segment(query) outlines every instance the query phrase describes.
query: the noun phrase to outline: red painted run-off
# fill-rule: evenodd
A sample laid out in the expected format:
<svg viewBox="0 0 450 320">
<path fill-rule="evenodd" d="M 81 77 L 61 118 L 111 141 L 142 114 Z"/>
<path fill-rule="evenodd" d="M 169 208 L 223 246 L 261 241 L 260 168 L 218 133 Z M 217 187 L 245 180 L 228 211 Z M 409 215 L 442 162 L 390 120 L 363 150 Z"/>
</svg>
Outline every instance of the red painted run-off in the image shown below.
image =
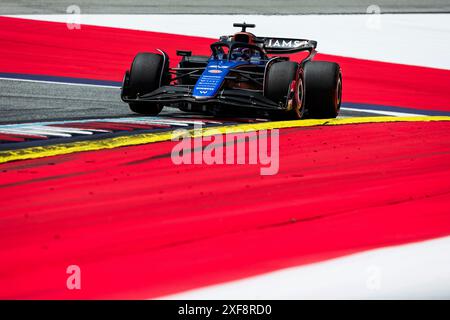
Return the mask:
<svg viewBox="0 0 450 320">
<path fill-rule="evenodd" d="M 286 267 L 300 265 L 374 248 L 450 235 L 450 122 L 421 123 L 369 124 L 289 129 L 282 131 L 280 137 L 280 170 L 277 176 L 259 176 L 259 165 L 174 165 L 169 155 L 175 142 L 168 142 L 10 163 L 0 166 L 0 298 L 149 298 L 254 275 Z M 73 264 L 81 267 L 82 290 L 77 291 L 66 290 L 66 267 Z"/>
<path fill-rule="evenodd" d="M 208 54 L 211 39 L 153 32 L 148 32 L 82 25 L 81 30 L 69 30 L 64 23 L 43 22 L 21 19 L 0 17 L 0 72 L 43 75 L 121 81 L 124 72 L 129 66 L 136 53 L 146 51 L 153 51 L 159 47 L 169 53 L 173 67 L 178 60 L 175 53 L 176 49 L 190 49 L 196 54 Z M 344 101 L 350 102 L 446 111 L 450 111 L 450 96 L 448 92 L 450 85 L 450 71 L 378 62 L 319 54 L 317 59 L 335 61 L 341 64 L 344 76 Z"/>
</svg>

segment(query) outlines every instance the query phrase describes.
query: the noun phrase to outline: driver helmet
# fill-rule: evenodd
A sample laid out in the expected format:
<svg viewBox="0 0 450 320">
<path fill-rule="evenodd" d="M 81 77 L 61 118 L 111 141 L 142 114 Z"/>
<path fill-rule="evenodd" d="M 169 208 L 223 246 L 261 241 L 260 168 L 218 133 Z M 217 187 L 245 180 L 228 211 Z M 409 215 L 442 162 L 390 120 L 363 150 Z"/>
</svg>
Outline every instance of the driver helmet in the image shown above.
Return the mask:
<svg viewBox="0 0 450 320">
<path fill-rule="evenodd" d="M 250 48 L 244 47 L 239 47 L 232 50 L 232 57 L 237 60 L 240 61 L 249 61 L 252 55 L 252 51 Z"/>
</svg>

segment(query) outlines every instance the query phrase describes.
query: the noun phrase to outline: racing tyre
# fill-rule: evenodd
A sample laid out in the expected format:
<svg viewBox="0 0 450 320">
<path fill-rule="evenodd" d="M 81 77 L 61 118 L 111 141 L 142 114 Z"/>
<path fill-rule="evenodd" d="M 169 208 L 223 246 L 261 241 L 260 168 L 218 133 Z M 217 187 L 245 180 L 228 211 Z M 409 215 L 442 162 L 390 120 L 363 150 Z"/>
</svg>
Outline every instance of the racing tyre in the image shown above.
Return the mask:
<svg viewBox="0 0 450 320">
<path fill-rule="evenodd" d="M 136 97 L 138 94 L 141 95 L 151 92 L 163 85 L 170 83 L 170 76 L 168 72 L 168 59 L 165 59 L 163 55 L 150 53 L 138 53 L 134 59 L 131 67 L 128 84 L 128 92 L 131 97 Z M 149 115 L 156 115 L 160 113 L 163 107 L 161 104 L 149 102 L 133 102 L 128 104 L 132 111 L 137 113 Z"/>
<path fill-rule="evenodd" d="M 342 77 L 340 68 L 338 64 L 330 62 L 315 61 L 313 62 L 307 62 L 304 67 L 305 87 L 305 102 L 309 117 L 314 118 L 336 118 L 340 110 L 342 94 Z"/>
<path fill-rule="evenodd" d="M 303 100 L 304 90 L 302 73 L 299 71 L 299 67 L 296 62 L 286 61 L 277 62 L 269 66 L 265 77 L 264 88 L 264 95 L 269 99 L 290 110 L 282 112 L 272 112 L 270 115 L 273 120 L 293 119 L 302 119 L 304 112 L 304 105 Z M 294 88 L 292 88 L 292 83 L 296 84 Z"/>
</svg>

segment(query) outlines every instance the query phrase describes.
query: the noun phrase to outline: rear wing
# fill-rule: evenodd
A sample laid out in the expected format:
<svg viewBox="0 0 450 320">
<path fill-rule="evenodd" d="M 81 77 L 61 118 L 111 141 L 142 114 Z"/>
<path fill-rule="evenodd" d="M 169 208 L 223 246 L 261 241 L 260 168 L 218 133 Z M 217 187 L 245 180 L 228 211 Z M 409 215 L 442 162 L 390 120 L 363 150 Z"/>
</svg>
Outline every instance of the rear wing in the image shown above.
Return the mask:
<svg viewBox="0 0 450 320">
<path fill-rule="evenodd" d="M 294 53 L 304 51 L 309 51 L 311 52 L 315 50 L 317 46 L 317 41 L 304 39 L 283 38 L 263 37 L 258 37 L 256 42 L 262 43 L 264 48 L 267 53 L 276 53 L 283 54 Z"/>
</svg>

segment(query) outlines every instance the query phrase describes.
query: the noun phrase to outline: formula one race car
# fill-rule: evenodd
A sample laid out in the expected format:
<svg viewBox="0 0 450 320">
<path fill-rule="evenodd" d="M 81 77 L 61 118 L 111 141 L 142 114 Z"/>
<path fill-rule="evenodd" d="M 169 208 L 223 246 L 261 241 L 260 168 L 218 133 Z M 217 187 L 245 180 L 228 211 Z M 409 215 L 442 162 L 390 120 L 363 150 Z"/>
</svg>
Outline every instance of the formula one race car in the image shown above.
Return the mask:
<svg viewBox="0 0 450 320">
<path fill-rule="evenodd" d="M 312 40 L 264 37 L 257 37 L 245 29 L 256 27 L 252 24 L 240 23 L 232 25 L 243 29 L 232 36 L 224 36 L 210 45 L 211 56 L 193 56 L 190 51 L 177 50 L 177 55 L 182 57 L 177 68 L 169 68 L 169 55 L 158 49 L 161 54 L 147 53 L 140 53 L 135 57 L 130 70 L 125 73 L 122 88 L 121 97 L 124 102 L 128 103 L 132 111 L 142 114 L 157 115 L 164 106 L 177 107 L 184 111 L 199 111 L 217 113 L 223 112 L 228 113 L 242 111 L 257 114 L 263 113 L 271 118 L 300 119 L 307 116 L 313 118 L 336 118 L 340 108 L 342 92 L 342 77 L 339 65 L 332 62 L 312 61 L 316 51 L 317 42 Z M 300 62 L 289 61 L 289 57 L 276 55 L 294 53 L 308 50 L 308 56 Z"/>
</svg>

